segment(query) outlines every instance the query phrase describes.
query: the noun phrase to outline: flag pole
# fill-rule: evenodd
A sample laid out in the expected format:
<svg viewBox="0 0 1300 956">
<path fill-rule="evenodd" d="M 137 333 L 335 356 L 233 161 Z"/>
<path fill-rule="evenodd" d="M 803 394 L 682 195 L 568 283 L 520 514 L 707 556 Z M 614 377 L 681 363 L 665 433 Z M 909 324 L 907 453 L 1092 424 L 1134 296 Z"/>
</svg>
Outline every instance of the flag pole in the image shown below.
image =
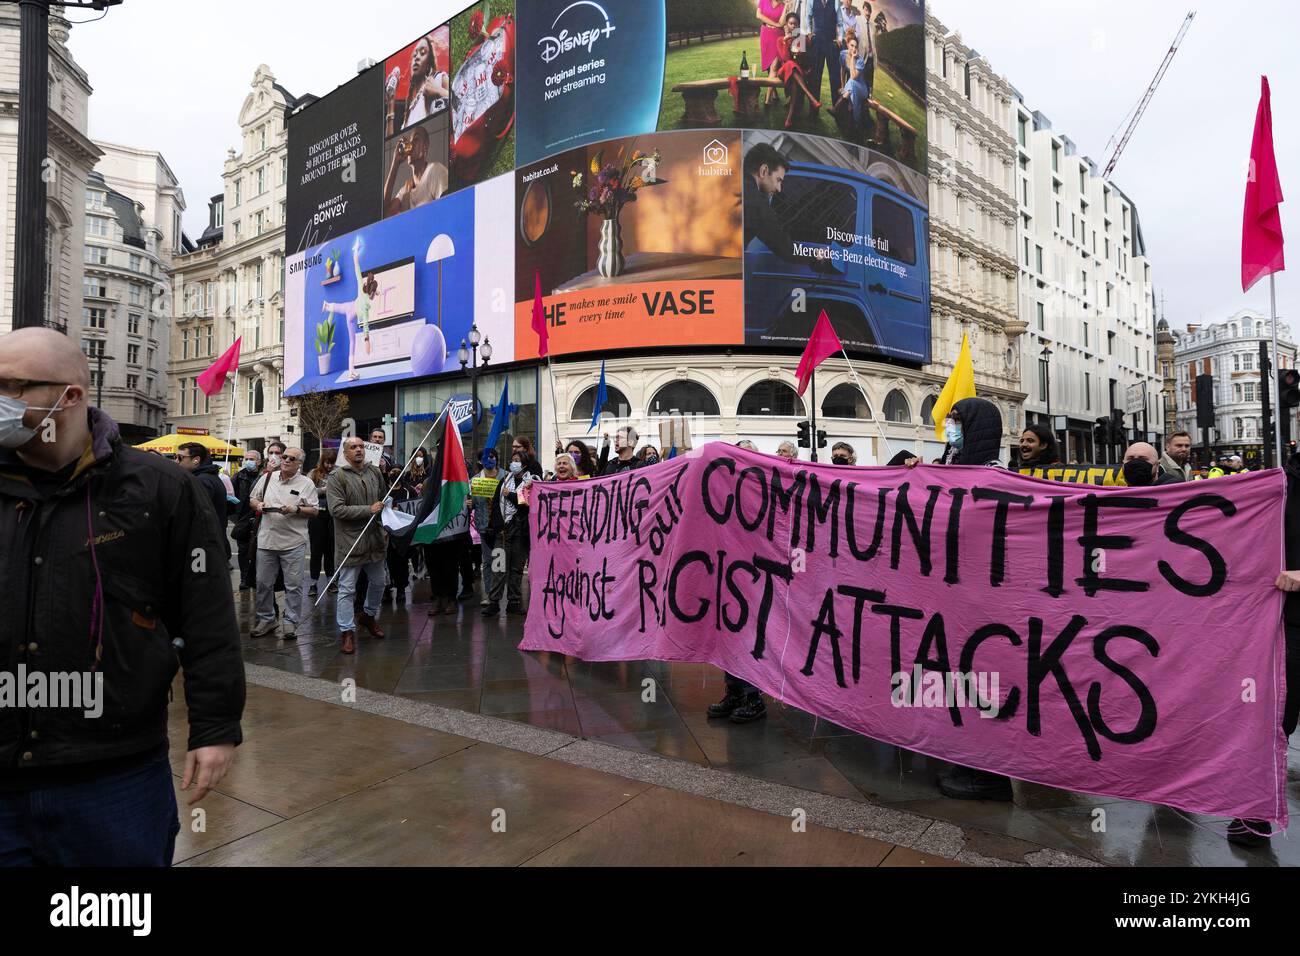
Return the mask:
<svg viewBox="0 0 1300 956">
<path fill-rule="evenodd" d="M 554 420 L 556 433 L 555 437 L 557 443 L 561 443 L 560 422 L 558 414 L 558 401 L 554 374 L 552 360 L 548 350 L 547 361 L 550 380 Z"/>
<path fill-rule="evenodd" d="M 384 497 L 385 502 L 390 498 L 393 490 L 400 482 L 408 470 L 418 451 L 438 425 L 444 415 L 448 414 L 451 407 L 450 402 L 439 415 L 410 455 L 402 471 L 389 487 Z M 321 590 L 316 601 L 312 606 L 318 606 L 341 571 L 358 543 L 364 536 L 375 519 L 380 512 L 372 512 L 371 516 L 353 543 L 342 562 L 337 563 L 336 570 L 327 583 L 326 587 Z"/>
<path fill-rule="evenodd" d="M 1270 309 L 1272 336 L 1272 375 L 1274 388 L 1278 380 L 1277 372 L 1280 367 L 1276 307 L 1275 275 L 1272 271 L 1269 275 L 1270 289 Z M 1276 462 L 1278 467 L 1284 468 L 1286 464 L 1283 454 L 1281 434 L 1281 416 L 1285 414 L 1290 415 L 1290 408 L 1284 408 L 1279 393 L 1276 405 L 1273 424 L 1273 439 L 1276 451 Z"/>
<path fill-rule="evenodd" d="M 850 374 L 863 396 L 871 416 L 871 420 L 877 427 L 884 445 L 885 454 L 892 458 L 889 441 L 882 425 L 876 415 L 875 409 L 865 389 L 857 375 L 852 363 L 843 347 L 841 347 L 841 353 L 844 357 Z"/>
<path fill-rule="evenodd" d="M 233 421 L 235 410 L 235 405 L 237 398 L 237 369 L 235 376 L 231 382 L 232 391 L 231 404 L 231 408 L 228 425 L 227 436 L 227 449 L 225 459 L 226 469 L 229 473 L 230 455 L 230 451 L 233 444 Z"/>
</svg>

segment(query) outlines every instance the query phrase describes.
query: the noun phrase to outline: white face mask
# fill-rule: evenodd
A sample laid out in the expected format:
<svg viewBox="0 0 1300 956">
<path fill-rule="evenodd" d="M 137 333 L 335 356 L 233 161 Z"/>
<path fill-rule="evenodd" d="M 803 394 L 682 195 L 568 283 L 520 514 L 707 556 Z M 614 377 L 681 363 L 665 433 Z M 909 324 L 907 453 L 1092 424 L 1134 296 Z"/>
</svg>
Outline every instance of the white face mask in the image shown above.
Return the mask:
<svg viewBox="0 0 1300 956">
<path fill-rule="evenodd" d="M 421 456 L 417 456 L 414 460 L 415 465 L 418 467 L 423 467 L 424 463 L 424 458 Z"/>
<path fill-rule="evenodd" d="M 512 474 L 517 473 L 521 470 L 522 466 L 520 462 L 515 461 L 510 463 L 510 471 Z"/>
<path fill-rule="evenodd" d="M 66 386 L 53 407 L 32 407 L 20 399 L 0 396 L 0 447 L 17 448 L 24 446 L 35 436 L 37 428 L 41 427 L 59 407 L 70 386 Z M 23 425 L 25 415 L 28 410 L 44 411 L 48 413 L 35 428 L 29 428 Z"/>
<path fill-rule="evenodd" d="M 267 461 L 268 467 L 272 470 L 279 469 L 282 463 L 281 455 L 276 454 L 272 454 L 268 456 Z"/>
</svg>

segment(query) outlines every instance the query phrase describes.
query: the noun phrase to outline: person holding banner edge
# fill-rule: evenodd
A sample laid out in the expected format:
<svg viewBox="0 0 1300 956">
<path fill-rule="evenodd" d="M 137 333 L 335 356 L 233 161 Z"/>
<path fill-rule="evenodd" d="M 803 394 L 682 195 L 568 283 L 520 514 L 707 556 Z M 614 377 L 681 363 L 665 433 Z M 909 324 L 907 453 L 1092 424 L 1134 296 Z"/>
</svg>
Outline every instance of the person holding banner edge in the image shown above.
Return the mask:
<svg viewBox="0 0 1300 956">
<path fill-rule="evenodd" d="M 992 402 L 976 397 L 956 401 L 944 423 L 947 446 L 941 459 L 940 464 L 976 465 L 1001 468 L 1000 456 L 1003 429 L 1001 414 Z M 954 763 L 952 769 L 940 775 L 937 786 L 942 794 L 953 799 L 1011 801 L 1013 794 L 1010 777 Z M 905 461 L 905 467 L 914 468 L 921 462 L 917 457 Z"/>
</svg>

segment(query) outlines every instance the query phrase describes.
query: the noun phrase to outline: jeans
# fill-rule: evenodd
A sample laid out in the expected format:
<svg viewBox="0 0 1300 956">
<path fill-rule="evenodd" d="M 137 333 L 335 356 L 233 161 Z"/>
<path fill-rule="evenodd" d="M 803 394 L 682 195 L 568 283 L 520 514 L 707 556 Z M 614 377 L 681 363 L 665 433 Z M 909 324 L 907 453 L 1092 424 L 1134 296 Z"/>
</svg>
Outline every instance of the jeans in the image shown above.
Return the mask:
<svg viewBox="0 0 1300 956">
<path fill-rule="evenodd" d="M 166 755 L 135 768 L 87 781 L 0 792 L 0 866 L 116 867 L 127 866 L 170 867 L 180 826 L 172 772 Z"/>
<path fill-rule="evenodd" d="M 286 623 L 296 625 L 299 619 L 301 607 L 301 581 L 307 556 L 308 545 L 304 543 L 290 550 L 276 551 L 260 548 L 257 552 L 257 575 L 258 579 L 256 605 L 258 624 L 272 622 L 276 619 L 275 580 L 277 571 L 282 572 L 286 597 L 284 614 Z"/>
<path fill-rule="evenodd" d="M 367 564 L 346 566 L 339 571 L 338 583 L 339 587 L 336 604 L 336 622 L 340 631 L 356 631 L 354 604 L 353 600 L 359 573 L 364 571 L 367 577 L 367 587 L 363 603 L 364 613 L 373 618 L 378 615 L 383 594 L 385 579 L 385 558 L 381 557 Z"/>
</svg>

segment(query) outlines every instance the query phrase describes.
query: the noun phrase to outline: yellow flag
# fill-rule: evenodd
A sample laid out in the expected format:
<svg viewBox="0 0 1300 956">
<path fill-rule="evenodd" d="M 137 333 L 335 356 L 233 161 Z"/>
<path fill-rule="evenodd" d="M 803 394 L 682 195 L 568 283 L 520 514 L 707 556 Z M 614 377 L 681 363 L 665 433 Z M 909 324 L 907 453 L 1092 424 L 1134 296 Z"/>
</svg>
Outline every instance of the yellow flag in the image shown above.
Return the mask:
<svg viewBox="0 0 1300 956">
<path fill-rule="evenodd" d="M 941 441 L 944 437 L 943 423 L 954 405 L 959 401 L 976 395 L 975 388 L 973 366 L 967 337 L 964 333 L 961 349 L 956 364 L 936 402 L 932 410 L 932 420 L 935 425 L 935 436 Z"/>
</svg>

